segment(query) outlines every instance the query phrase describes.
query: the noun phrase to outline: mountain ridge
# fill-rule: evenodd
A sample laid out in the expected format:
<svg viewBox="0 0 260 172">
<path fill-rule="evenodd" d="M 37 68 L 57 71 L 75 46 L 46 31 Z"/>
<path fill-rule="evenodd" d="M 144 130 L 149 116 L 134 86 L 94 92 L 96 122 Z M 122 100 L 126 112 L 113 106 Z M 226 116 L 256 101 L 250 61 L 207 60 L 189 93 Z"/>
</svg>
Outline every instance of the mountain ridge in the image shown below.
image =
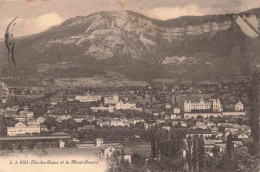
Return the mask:
<svg viewBox="0 0 260 172">
<path fill-rule="evenodd" d="M 236 23 L 233 14 L 198 16 L 186 16 L 164 21 L 150 18 L 142 14 L 131 11 L 104 11 L 91 14 L 87 16 L 79 16 L 65 21 L 58 26 L 54 26 L 43 32 L 17 39 L 15 55 L 18 66 L 18 71 L 25 73 L 48 75 L 56 72 L 53 68 L 46 73 L 41 70 L 37 70 L 41 64 L 45 64 L 54 65 L 62 62 L 75 63 L 74 67 L 68 71 L 78 70 L 78 77 L 87 76 L 91 76 L 97 74 L 104 74 L 108 71 L 112 71 L 121 73 L 134 80 L 150 80 L 158 78 L 172 78 L 206 76 L 219 77 L 227 75 L 230 77 L 233 75 L 247 75 L 260 63 L 258 57 L 260 53 L 256 46 L 259 42 L 259 40 L 249 38 L 244 34 Z M 260 8 L 238 13 L 242 15 L 249 14 L 256 14 L 258 21 L 260 17 Z M 0 46 L 0 57 L 5 63 L 1 64 L 1 68 L 5 68 L 7 62 L 4 60 L 5 52 L 4 46 Z M 65 65 L 63 72 L 67 75 L 55 76 L 56 77 L 70 77 Z M 83 69 L 77 69 L 77 66 L 81 66 L 84 64 Z M 31 66 L 30 71 L 26 71 L 28 66 Z M 73 77 L 77 77 L 76 73 Z"/>
</svg>

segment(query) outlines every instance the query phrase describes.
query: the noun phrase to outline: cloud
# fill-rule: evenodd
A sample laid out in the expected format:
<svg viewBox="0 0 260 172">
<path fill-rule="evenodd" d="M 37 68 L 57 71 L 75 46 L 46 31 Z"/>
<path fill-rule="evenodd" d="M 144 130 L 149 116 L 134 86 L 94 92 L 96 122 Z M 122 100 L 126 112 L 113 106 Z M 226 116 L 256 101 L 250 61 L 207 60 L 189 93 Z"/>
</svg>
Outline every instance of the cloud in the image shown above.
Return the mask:
<svg viewBox="0 0 260 172">
<path fill-rule="evenodd" d="M 203 14 L 198 8 L 196 5 L 189 5 L 191 6 L 181 7 L 164 7 L 156 8 L 146 11 L 145 13 L 149 16 L 153 18 L 161 19 L 164 20 L 172 18 L 175 18 L 186 15 L 194 15 L 198 16 L 199 15 L 203 15 Z"/>
<path fill-rule="evenodd" d="M 150 17 L 165 20 L 182 16 L 193 15 L 205 15 L 216 14 L 237 13 L 254 8 L 260 7 L 260 0 L 185 0 L 0 0 L 0 38 L 4 36 L 6 25 L 5 21 L 9 18 L 18 17 L 21 19 L 19 24 L 15 28 L 18 36 L 40 32 L 52 26 L 59 24 L 64 20 L 78 16 L 86 16 L 97 11 L 118 10 L 132 10 L 141 13 Z"/>
<path fill-rule="evenodd" d="M 37 33 L 41 32 L 51 27 L 52 26 L 60 24 L 63 20 L 59 15 L 53 12 L 52 13 L 48 13 L 37 17 L 35 18 L 29 18 L 25 19 L 19 18 L 16 20 L 16 25 L 13 31 L 14 35 L 16 36 L 20 36 Z M 8 24 L 12 19 L 13 18 L 8 18 L 5 25 L 9 25 Z"/>
</svg>

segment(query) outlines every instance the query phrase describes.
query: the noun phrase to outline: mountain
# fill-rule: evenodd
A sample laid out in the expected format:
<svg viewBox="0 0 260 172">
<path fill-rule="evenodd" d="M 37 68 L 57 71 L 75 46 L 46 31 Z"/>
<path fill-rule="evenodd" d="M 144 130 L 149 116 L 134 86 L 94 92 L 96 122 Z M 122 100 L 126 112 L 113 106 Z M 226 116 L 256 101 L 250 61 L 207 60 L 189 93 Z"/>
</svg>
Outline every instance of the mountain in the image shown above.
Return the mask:
<svg viewBox="0 0 260 172">
<path fill-rule="evenodd" d="M 174 19 L 164 21 L 153 19 L 138 13 L 131 11 L 104 11 L 94 13 L 88 16 L 81 16 L 69 19 L 57 26 L 52 27 L 41 33 L 19 38 L 16 39 L 15 56 L 17 66 L 13 71 L 16 75 L 31 76 L 42 76 L 60 78 L 73 77 L 73 78 L 97 75 L 105 75 L 109 72 L 113 72 L 121 74 L 133 80 L 152 80 L 158 78 L 199 78 L 225 77 L 230 78 L 235 75 L 248 75 L 255 69 L 260 67 L 260 51 L 258 47 L 260 42 L 260 38 L 252 38 L 245 35 L 236 21 L 234 14 L 199 16 L 186 16 Z M 0 47 L 0 56 L 2 73 L 6 73 L 7 69 L 6 51 L 3 40 Z M 260 21 L 260 8 L 240 13 L 239 15 L 255 15 Z"/>
</svg>

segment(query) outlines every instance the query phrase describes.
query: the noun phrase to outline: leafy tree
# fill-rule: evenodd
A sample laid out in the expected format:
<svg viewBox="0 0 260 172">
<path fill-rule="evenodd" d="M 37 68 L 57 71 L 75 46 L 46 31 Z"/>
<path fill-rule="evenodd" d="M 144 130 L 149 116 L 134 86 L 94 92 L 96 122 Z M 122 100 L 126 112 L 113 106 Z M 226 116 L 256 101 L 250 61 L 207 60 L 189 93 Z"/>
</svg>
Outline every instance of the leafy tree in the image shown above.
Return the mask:
<svg viewBox="0 0 260 172">
<path fill-rule="evenodd" d="M 16 120 L 12 117 L 2 117 L 1 115 L 0 120 L 0 135 L 6 135 L 7 133 L 7 127 L 11 127 L 15 125 L 18 121 Z"/>
<path fill-rule="evenodd" d="M 51 127 L 57 127 L 58 122 L 57 121 L 55 118 L 48 118 L 42 123 L 46 126 L 47 126 L 48 129 L 51 129 Z"/>
<path fill-rule="evenodd" d="M 242 118 L 238 118 L 236 121 L 237 124 L 239 125 L 243 125 L 243 119 Z"/>
</svg>

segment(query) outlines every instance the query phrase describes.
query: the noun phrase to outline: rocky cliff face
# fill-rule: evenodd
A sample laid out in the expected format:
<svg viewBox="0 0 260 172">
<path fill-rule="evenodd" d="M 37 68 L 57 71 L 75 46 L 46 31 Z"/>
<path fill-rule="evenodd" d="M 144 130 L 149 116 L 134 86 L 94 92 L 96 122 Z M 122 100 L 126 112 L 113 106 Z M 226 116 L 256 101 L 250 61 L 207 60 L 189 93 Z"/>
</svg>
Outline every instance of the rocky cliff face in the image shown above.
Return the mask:
<svg viewBox="0 0 260 172">
<path fill-rule="evenodd" d="M 62 38 L 50 39 L 45 44 L 46 48 L 56 44 L 74 45 L 80 47 L 86 47 L 85 55 L 89 55 L 99 59 L 104 59 L 119 55 L 129 55 L 138 58 L 138 56 L 153 52 L 157 52 L 161 42 L 165 42 L 164 44 L 170 44 L 175 41 L 183 41 L 189 37 L 206 35 L 212 37 L 218 32 L 230 29 L 233 23 L 231 19 L 224 20 L 218 23 L 214 22 L 207 22 L 196 25 L 176 26 L 168 26 L 167 22 L 151 19 L 130 11 L 126 11 L 120 12 L 117 11 L 113 12 L 99 12 L 86 17 L 79 17 L 67 21 L 60 26 L 52 29 L 61 33 L 66 31 L 68 34 Z M 80 32 L 72 32 L 76 28 L 80 29 Z"/>
<path fill-rule="evenodd" d="M 145 75 L 140 79 L 151 78 L 146 76 L 149 71 L 158 71 L 153 74 L 155 78 L 160 77 L 174 77 L 205 74 L 210 75 L 237 75 L 248 74 L 250 69 L 257 68 L 260 63 L 258 57 L 260 53 L 257 47 L 260 39 L 252 39 L 243 34 L 232 15 L 223 15 L 203 16 L 199 17 L 189 16 L 165 21 L 155 20 L 131 11 L 111 11 L 109 12 L 98 12 L 88 16 L 83 16 L 70 19 L 58 26 L 53 27 L 44 32 L 34 35 L 24 37 L 17 40 L 15 52 L 18 66 L 23 70 L 30 65 L 30 70 L 37 73 L 37 67 L 41 64 L 46 64 L 53 65 L 58 64 L 73 63 L 75 68 L 81 67 L 83 72 L 94 74 L 106 73 L 107 69 L 128 75 L 130 75 L 134 80 L 136 76 Z M 241 14 L 255 14 L 258 20 L 260 19 L 260 9 L 255 9 Z M 0 49 L 1 59 L 4 59 L 5 53 L 3 45 Z M 68 68 L 72 70 L 73 67 L 63 67 L 65 73 Z M 2 67 L 7 63 L 1 63 Z M 137 74 L 131 74 L 134 70 Z"/>
</svg>

